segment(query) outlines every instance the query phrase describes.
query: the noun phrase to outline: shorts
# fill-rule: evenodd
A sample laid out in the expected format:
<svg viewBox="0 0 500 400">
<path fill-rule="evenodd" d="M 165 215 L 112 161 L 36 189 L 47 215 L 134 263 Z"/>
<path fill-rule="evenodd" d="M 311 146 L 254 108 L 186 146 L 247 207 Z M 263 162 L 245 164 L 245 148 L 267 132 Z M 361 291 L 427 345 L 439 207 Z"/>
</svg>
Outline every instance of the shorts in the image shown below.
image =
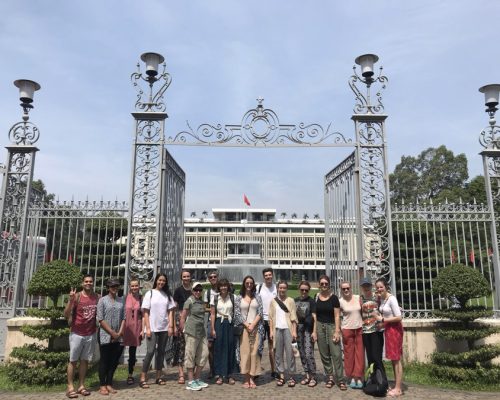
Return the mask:
<svg viewBox="0 0 500 400">
<path fill-rule="evenodd" d="M 195 366 L 204 367 L 208 359 L 208 344 L 207 337 L 197 338 L 188 334 L 184 334 L 185 338 L 185 351 L 184 364 L 185 368 L 194 368 Z"/>
<path fill-rule="evenodd" d="M 95 334 L 90 335 L 86 336 L 81 336 L 75 333 L 71 332 L 69 336 L 70 354 L 70 362 L 75 362 L 80 360 L 91 361 L 94 352 Z"/>
</svg>

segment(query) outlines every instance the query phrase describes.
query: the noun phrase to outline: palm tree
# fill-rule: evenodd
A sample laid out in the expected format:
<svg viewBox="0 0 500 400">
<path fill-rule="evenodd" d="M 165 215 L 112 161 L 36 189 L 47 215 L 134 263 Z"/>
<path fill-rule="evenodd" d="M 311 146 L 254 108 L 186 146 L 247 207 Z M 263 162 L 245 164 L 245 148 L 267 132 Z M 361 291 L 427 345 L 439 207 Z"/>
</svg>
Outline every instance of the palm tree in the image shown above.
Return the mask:
<svg viewBox="0 0 500 400">
<path fill-rule="evenodd" d="M 297 217 L 297 213 L 293 212 L 291 215 L 292 220 L 293 219 L 296 219 Z"/>
<path fill-rule="evenodd" d="M 190 215 L 192 218 L 196 218 L 197 214 L 194 210 L 193 213 L 192 211 Z"/>
<path fill-rule="evenodd" d="M 319 213 L 315 213 L 313 217 L 315 219 L 320 219 L 320 217 Z"/>
<path fill-rule="evenodd" d="M 208 213 L 205 209 L 202 213 L 202 215 L 205 219 L 208 215 Z"/>
<path fill-rule="evenodd" d="M 281 215 L 282 219 L 285 219 L 287 215 L 287 213 L 286 212 L 282 212 Z"/>
<path fill-rule="evenodd" d="M 305 220 L 307 220 L 309 217 L 310 216 L 306 213 L 304 213 L 303 218 Z"/>
</svg>

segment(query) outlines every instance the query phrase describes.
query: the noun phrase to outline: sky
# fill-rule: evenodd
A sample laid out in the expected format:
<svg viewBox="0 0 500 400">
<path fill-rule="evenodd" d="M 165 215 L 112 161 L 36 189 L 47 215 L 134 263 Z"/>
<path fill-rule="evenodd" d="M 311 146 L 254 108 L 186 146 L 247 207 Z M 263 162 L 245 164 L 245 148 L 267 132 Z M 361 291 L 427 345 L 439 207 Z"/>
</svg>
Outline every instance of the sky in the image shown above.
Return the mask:
<svg viewBox="0 0 500 400">
<path fill-rule="evenodd" d="M 468 155 L 470 178 L 482 173 L 478 133 L 488 124 L 483 95 L 477 91 L 481 85 L 500 82 L 500 53 L 497 46 L 500 2 L 494 0 L 462 1 L 303 1 L 290 0 L 255 2 L 233 0 L 189 1 L 144 0 L 140 1 L 33 1 L 3 0 L 0 4 L 0 147 L 8 146 L 8 129 L 22 118 L 17 89 L 11 83 L 20 78 L 36 80 L 43 88 L 35 94 L 34 109 L 29 116 L 41 131 L 34 178 L 43 180 L 48 190 L 63 200 L 128 200 L 131 171 L 135 92 L 129 80 L 143 51 L 163 53 L 173 82 L 165 94 L 167 109 L 166 136 L 201 123 L 239 124 L 246 111 L 256 106 L 258 97 L 264 97 L 264 107 L 274 109 L 282 124 L 315 123 L 332 126 L 349 138 L 355 136 L 351 117 L 355 99 L 347 84 L 357 55 L 376 53 L 389 81 L 383 100 L 387 113 L 388 166 L 391 172 L 404 154 L 414 156 L 429 147 L 446 145 L 451 151 Z M 186 214 L 225 207 L 242 207 L 245 193 L 254 208 L 273 208 L 289 214 L 323 214 L 323 176 L 348 154 L 347 148 L 244 149 L 170 146 L 169 150 L 186 172 Z M 6 150 L 0 156 L 0 163 L 6 160 Z"/>
</svg>

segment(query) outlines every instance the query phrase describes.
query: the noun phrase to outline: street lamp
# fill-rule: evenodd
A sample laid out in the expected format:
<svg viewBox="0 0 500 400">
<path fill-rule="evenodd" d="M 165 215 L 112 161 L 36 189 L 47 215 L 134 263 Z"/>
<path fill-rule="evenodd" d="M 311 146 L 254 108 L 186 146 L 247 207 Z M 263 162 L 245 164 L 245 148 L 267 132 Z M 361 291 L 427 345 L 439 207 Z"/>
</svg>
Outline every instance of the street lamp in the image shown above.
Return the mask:
<svg viewBox="0 0 500 400">
<path fill-rule="evenodd" d="M 498 191 L 500 187 L 500 137 L 500 126 L 496 125 L 495 114 L 498 108 L 500 93 L 500 84 L 491 84 L 480 87 L 478 91 L 484 94 L 486 110 L 489 116 L 489 125 L 480 132 L 479 141 L 485 150 L 480 153 L 483 161 L 485 188 L 490 215 L 490 219 L 491 245 L 493 250 L 492 259 L 494 274 L 495 295 L 494 298 L 494 309 L 497 315 L 500 315 L 500 271 L 499 248 L 497 238 L 497 233 L 498 229 L 497 225 L 500 221 L 495 212 L 495 203 L 500 203 L 500 195 Z M 494 184 L 495 190 L 491 189 Z"/>
<path fill-rule="evenodd" d="M 140 57 L 144 64 L 145 68 L 144 75 L 141 70 L 141 64 L 137 63 L 137 72 L 132 73 L 131 77 L 132 83 L 138 93 L 137 96 L 136 107 L 137 111 L 154 112 L 164 112 L 166 108 L 163 98 L 164 93 L 171 83 L 171 77 L 166 71 L 165 59 L 161 54 L 153 52 L 145 52 Z M 147 82 L 149 89 L 143 89 L 140 82 Z M 154 88 L 155 82 L 163 81 L 160 87 Z M 163 70 L 160 73 L 160 64 L 162 64 Z"/>
<path fill-rule="evenodd" d="M 36 82 L 31 80 L 24 79 L 14 80 L 14 85 L 19 88 L 19 96 L 21 103 L 21 107 L 23 108 L 24 112 L 23 120 L 26 121 L 30 118 L 28 116 L 29 110 L 33 108 L 33 104 L 32 106 L 34 96 L 34 92 L 40 90 L 41 86 Z"/>
</svg>

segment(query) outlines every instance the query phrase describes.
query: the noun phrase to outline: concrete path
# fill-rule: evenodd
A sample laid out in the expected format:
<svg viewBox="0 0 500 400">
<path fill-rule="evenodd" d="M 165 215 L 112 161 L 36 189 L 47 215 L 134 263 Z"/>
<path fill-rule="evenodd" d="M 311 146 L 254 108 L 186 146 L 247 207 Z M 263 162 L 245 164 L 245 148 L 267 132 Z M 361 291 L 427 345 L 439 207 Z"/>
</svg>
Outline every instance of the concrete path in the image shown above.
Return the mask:
<svg viewBox="0 0 500 400">
<path fill-rule="evenodd" d="M 170 368 L 165 370 L 167 383 L 164 387 L 152 384 L 152 372 L 150 376 L 150 389 L 140 389 L 137 384 L 128 387 L 124 382 L 117 382 L 115 386 L 119 391 L 115 395 L 103 396 L 96 392 L 97 388 L 91 388 L 92 394 L 85 400 L 156 400 L 177 399 L 245 400 L 272 400 L 277 399 L 296 400 L 367 399 L 371 399 L 360 390 L 349 389 L 343 393 L 336 387 L 329 389 L 325 388 L 322 374 L 319 383 L 315 388 L 304 387 L 299 384 L 294 388 L 282 387 L 277 387 L 275 381 L 270 379 L 269 366 L 269 359 L 265 353 L 262 362 L 264 371 L 262 376 L 257 381 L 258 387 L 254 389 L 244 389 L 241 385 L 241 377 L 236 375 L 237 381 L 236 385 L 225 384 L 221 385 L 212 384 L 207 388 L 197 392 L 186 390 L 184 385 L 180 385 L 176 383 L 177 378 L 176 369 Z M 500 393 L 467 392 L 411 385 L 405 385 L 405 393 L 402 399 L 448 400 L 465 400 L 500 399 Z M 41 400 L 66 399 L 64 393 L 31 393 L 5 392 L 0 394 L 0 399 L 13 400 Z M 298 358 L 298 372 L 303 371 Z M 317 353 L 317 365 L 322 366 Z M 207 371 L 203 371 L 202 378 L 206 378 Z M 317 370 L 322 371 L 322 367 Z M 78 397 L 82 400 L 83 396 Z"/>
</svg>

